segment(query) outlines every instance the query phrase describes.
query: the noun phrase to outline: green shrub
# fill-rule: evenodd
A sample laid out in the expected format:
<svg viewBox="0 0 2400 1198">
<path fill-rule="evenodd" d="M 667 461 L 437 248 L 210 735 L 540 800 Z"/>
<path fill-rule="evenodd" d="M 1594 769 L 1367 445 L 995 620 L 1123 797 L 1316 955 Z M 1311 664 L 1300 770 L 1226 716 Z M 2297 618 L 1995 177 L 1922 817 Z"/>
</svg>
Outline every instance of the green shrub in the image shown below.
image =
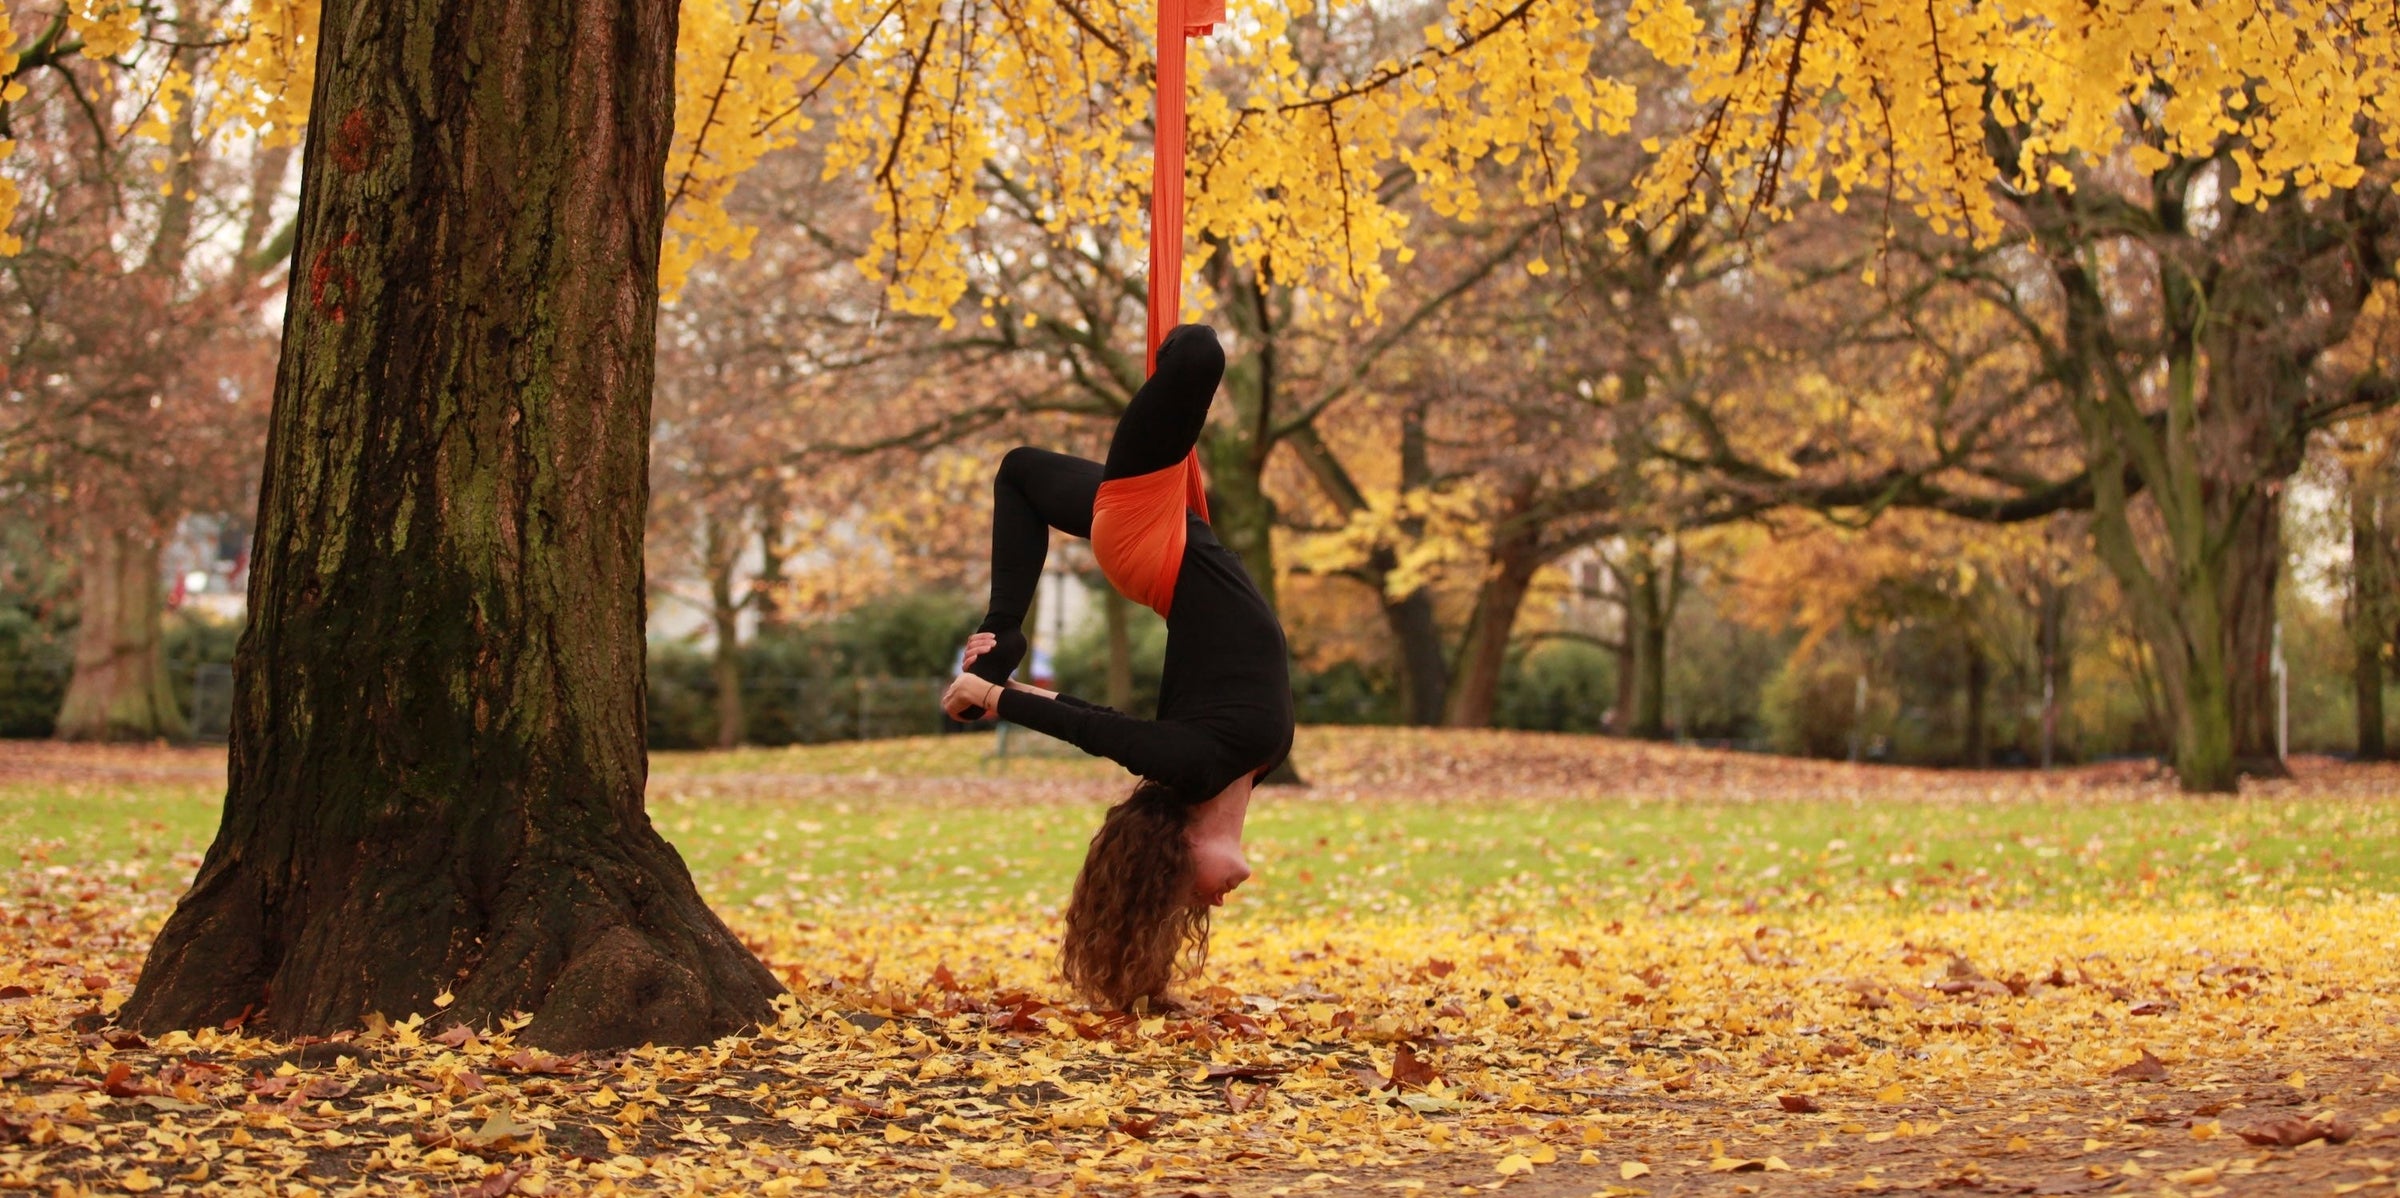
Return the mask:
<svg viewBox="0 0 2400 1198">
<path fill-rule="evenodd" d="M 1551 640 L 1511 654 L 1504 668 L 1492 722 L 1496 727 L 1531 730 L 1595 732 L 1603 730 L 1606 715 L 1615 702 L 1616 666 L 1612 653 L 1578 641 Z"/>
<path fill-rule="evenodd" d="M 25 608 L 0 604 L 0 737 L 34 738 L 51 736 L 72 670 L 71 630 L 57 627 Z"/>
</svg>

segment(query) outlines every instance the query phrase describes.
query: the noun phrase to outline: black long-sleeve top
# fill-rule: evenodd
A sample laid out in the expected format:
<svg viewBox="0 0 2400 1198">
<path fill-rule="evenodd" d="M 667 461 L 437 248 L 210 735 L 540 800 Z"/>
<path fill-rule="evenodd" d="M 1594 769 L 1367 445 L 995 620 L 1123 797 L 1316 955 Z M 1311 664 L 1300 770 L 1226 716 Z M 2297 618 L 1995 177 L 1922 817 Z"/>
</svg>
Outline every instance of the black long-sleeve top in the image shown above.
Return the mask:
<svg viewBox="0 0 2400 1198">
<path fill-rule="evenodd" d="M 1262 777 L 1289 755 L 1294 725 L 1287 647 L 1279 621 L 1232 551 L 1223 546 L 1206 523 L 1194 517 L 1187 522 L 1187 541 L 1167 619 L 1168 636 L 1156 719 L 1141 719 L 1064 694 L 1055 699 L 1011 689 L 998 699 L 999 717 L 1069 742 L 1091 754 L 1112 759 L 1139 776 L 1166 785 L 1190 803 L 1206 802 L 1246 773 Z"/>
</svg>

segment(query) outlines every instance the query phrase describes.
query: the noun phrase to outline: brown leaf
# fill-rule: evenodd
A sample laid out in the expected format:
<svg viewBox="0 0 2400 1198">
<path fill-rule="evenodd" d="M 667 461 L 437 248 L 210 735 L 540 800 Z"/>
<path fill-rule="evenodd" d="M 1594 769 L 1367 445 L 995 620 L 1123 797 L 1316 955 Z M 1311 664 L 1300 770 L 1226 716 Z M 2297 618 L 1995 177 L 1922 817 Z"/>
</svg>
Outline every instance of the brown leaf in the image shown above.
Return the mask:
<svg viewBox="0 0 2400 1198">
<path fill-rule="evenodd" d="M 464 1024 L 455 1024 L 431 1038 L 436 1042 L 451 1047 L 460 1047 L 473 1041 L 477 1037 L 474 1029 Z"/>
<path fill-rule="evenodd" d="M 31 997 L 32 992 L 24 986 L 11 984 L 12 985 L 0 986 L 0 1001 L 12 1001 L 25 999 Z"/>
<path fill-rule="evenodd" d="M 576 1071 L 576 1058 L 563 1058 L 552 1054 L 535 1052 L 528 1049 L 520 1049 L 501 1060 L 502 1064 L 514 1072 L 544 1074 L 569 1074 Z"/>
<path fill-rule="evenodd" d="M 2322 1139 L 2332 1144 L 2344 1143 L 2356 1134 L 2356 1125 L 2340 1115 L 2307 1119 L 2294 1115 L 2236 1130 L 2243 1140 L 2255 1145 L 2278 1147 L 2295 1147 L 2313 1140 Z"/>
<path fill-rule="evenodd" d="M 2113 1071 L 2111 1076 L 2123 1080 L 2150 1081 L 2165 1081 L 2169 1077 L 2165 1064 L 2144 1048 L 2139 1059 Z"/>
<path fill-rule="evenodd" d="M 1232 1113 L 1239 1113 L 1246 1109 L 1256 1101 L 1257 1096 L 1267 1088 L 1263 1085 L 1245 1088 L 1229 1079 L 1224 1083 L 1223 1091 L 1228 1106 Z"/>
<path fill-rule="evenodd" d="M 131 1066 L 123 1061 L 112 1064 L 101 1084 L 103 1091 L 113 1097 L 126 1098 L 157 1093 L 156 1088 L 133 1082 Z"/>
<path fill-rule="evenodd" d="M 513 1192 L 518 1181 L 526 1171 L 523 1166 L 515 1166 L 487 1176 L 471 1188 L 460 1192 L 473 1198 L 501 1198 Z"/>
<path fill-rule="evenodd" d="M 1439 1076 L 1436 1070 L 1417 1056 L 1410 1045 L 1402 1042 L 1396 1050 L 1390 1074 L 1390 1080 L 1394 1086 L 1404 1088 L 1422 1088 L 1436 1080 Z"/>
<path fill-rule="evenodd" d="M 1158 1123 L 1158 1118 L 1154 1116 L 1146 1119 L 1125 1118 L 1117 1120 L 1113 1125 L 1116 1130 L 1136 1139 L 1147 1140 L 1154 1136 Z"/>
<path fill-rule="evenodd" d="M 955 976 L 945 962 L 937 965 L 929 982 L 934 988 L 947 992 L 957 992 L 961 988 Z"/>
<path fill-rule="evenodd" d="M 1446 977 L 1454 971 L 1456 967 L 1453 962 L 1436 958 L 1428 960 L 1421 968 L 1420 972 L 1436 978 Z"/>
<path fill-rule="evenodd" d="M 1778 1096 L 1778 1102 L 1783 1110 L 1793 1113 L 1819 1113 L 1823 1108 L 1811 1097 L 1806 1095 L 1786 1094 Z"/>
</svg>

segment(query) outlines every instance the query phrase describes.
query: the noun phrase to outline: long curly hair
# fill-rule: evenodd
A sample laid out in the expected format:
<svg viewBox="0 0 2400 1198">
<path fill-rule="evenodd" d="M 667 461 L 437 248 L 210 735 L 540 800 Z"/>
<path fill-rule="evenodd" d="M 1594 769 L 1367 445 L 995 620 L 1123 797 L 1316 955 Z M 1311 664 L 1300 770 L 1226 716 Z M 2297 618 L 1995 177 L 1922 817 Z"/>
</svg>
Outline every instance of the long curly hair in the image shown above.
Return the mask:
<svg viewBox="0 0 2400 1198">
<path fill-rule="evenodd" d="M 1164 786 L 1145 780 L 1126 799 L 1110 808 L 1092 839 L 1065 913 L 1061 968 L 1067 981 L 1091 1000 L 1115 1009 L 1132 1009 L 1140 999 L 1162 997 L 1176 977 L 1196 972 L 1206 961 L 1210 910 L 1193 899 L 1193 853 L 1186 835 L 1196 810 Z"/>
</svg>

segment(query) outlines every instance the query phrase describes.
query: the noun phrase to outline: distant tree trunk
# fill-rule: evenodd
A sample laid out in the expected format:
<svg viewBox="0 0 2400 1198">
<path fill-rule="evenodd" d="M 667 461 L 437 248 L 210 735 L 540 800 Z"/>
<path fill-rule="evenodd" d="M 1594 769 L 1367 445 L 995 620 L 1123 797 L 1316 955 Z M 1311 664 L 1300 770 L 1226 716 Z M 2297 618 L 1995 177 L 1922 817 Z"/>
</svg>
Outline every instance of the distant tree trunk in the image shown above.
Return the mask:
<svg viewBox="0 0 2400 1198">
<path fill-rule="evenodd" d="M 1519 531 L 1507 535 L 1492 549 L 1492 568 L 1480 588 L 1462 638 L 1456 673 L 1443 722 L 1450 727 L 1488 727 L 1493 720 L 1514 625 L 1524 598 L 1541 564 L 1533 531 Z"/>
<path fill-rule="evenodd" d="M 721 749 L 737 748 L 742 741 L 746 722 L 742 690 L 740 619 L 744 598 L 735 595 L 739 541 L 725 520 L 713 513 L 704 517 L 704 550 L 710 593 L 710 613 L 714 644 L 711 668 L 717 718 L 715 745 Z"/>
<path fill-rule="evenodd" d="M 162 547 L 159 537 L 139 522 L 94 518 L 84 537 L 81 567 L 81 615 L 75 638 L 73 672 L 54 731 L 63 740 L 147 740 L 185 737 L 190 730 L 171 688 L 162 649 Z"/>
<path fill-rule="evenodd" d="M 1628 736 L 1658 740 L 1666 735 L 1664 708 L 1665 659 L 1668 624 L 1660 571 L 1646 546 L 1638 550 L 1626 591 L 1628 619 L 1626 633 L 1632 677 L 1630 695 L 1633 705 L 1629 713 Z"/>
<path fill-rule="evenodd" d="M 2063 646 L 2065 627 L 2067 588 L 2059 584 L 2050 569 L 2046 566 L 2036 586 L 2037 608 L 2037 633 L 2041 695 L 2040 726 L 2040 765 L 2047 770 L 2055 763 L 2059 748 L 2059 714 L 2067 700 L 2069 662 Z"/>
<path fill-rule="evenodd" d="M 788 498 L 781 487 L 771 482 L 762 487 L 757 507 L 760 569 L 750 601 L 757 614 L 757 629 L 762 634 L 784 631 L 791 619 L 785 605 L 786 565 L 792 552 L 787 540 L 789 511 Z"/>
<path fill-rule="evenodd" d="M 2400 628 L 2394 617 L 2394 588 L 2400 581 L 2393 577 L 2387 551 L 2386 506 L 2372 483 L 2372 473 L 2364 469 L 2351 471 L 2351 588 L 2346 613 L 2352 642 L 2356 753 L 2358 760 L 2382 760 L 2389 755 L 2385 734 L 2383 659 Z"/>
<path fill-rule="evenodd" d="M 1989 685 L 1989 660 L 1980 647 L 1971 641 L 1965 647 L 1966 667 L 1965 690 L 1965 724 L 1963 732 L 1962 759 L 1966 765 L 1981 767 L 1990 764 L 1986 730 L 1987 718 L 1986 710 Z"/>
<path fill-rule="evenodd" d="M 1121 711 L 1131 710 L 1133 703 L 1132 655 L 1130 633 L 1130 602 L 1111 585 L 1101 585 L 1108 655 L 1105 687 L 1107 705 Z"/>
<path fill-rule="evenodd" d="M 1613 708 L 1605 730 L 1618 735 L 1629 735 L 1636 685 L 1635 648 L 1631 634 L 1631 609 L 1624 609 L 1626 618 L 1617 640 L 1604 643 L 1615 668 L 1615 692 Z"/>
<path fill-rule="evenodd" d="M 368 1014 L 436 1013 L 440 1022 L 485 1025 L 525 1011 L 524 1041 L 561 1049 L 700 1043 L 770 1018 L 778 983 L 701 901 L 682 862 L 645 814 L 642 552 L 658 259 L 677 9 L 669 0 L 336 0 L 327 3 L 303 171 L 297 256 L 263 480 L 248 627 L 238 653 L 228 798 L 222 824 L 193 884 L 161 931 L 121 1019 L 149 1032 L 245 1020 L 252 1031 L 287 1037 L 353 1028 Z"/>
<path fill-rule="evenodd" d="M 1412 726 L 1433 726 L 1441 723 L 1450 677 L 1440 630 L 1429 589 L 1420 587 L 1397 601 L 1385 597 L 1379 606 L 1397 647 L 1404 721 Z"/>
<path fill-rule="evenodd" d="M 2230 517 L 2223 576 L 2228 699 L 2233 730 L 2233 754 L 2242 773 L 2273 777 L 2289 776 L 2278 753 L 2276 688 L 2271 669 L 2278 585 L 2283 568 L 2282 505 L 2273 488 L 2260 488 L 2242 511 Z"/>
<path fill-rule="evenodd" d="M 1395 651 L 1404 723 L 1428 727 L 1442 723 L 1451 672 L 1430 590 L 1421 586 L 1394 600 L 1387 585 L 1399 564 L 1397 552 L 1386 544 L 1371 551 L 1364 562 L 1346 574 L 1373 590 Z M 1313 427 L 1303 427 L 1289 438 L 1299 459 L 1345 515 L 1356 514 L 1369 506 L 1365 494 Z M 1427 473 L 1422 411 L 1412 406 L 1402 412 L 1401 457 L 1403 484 L 1419 483 Z M 1403 521 L 1403 532 L 1414 534 L 1418 527 Z"/>
</svg>

